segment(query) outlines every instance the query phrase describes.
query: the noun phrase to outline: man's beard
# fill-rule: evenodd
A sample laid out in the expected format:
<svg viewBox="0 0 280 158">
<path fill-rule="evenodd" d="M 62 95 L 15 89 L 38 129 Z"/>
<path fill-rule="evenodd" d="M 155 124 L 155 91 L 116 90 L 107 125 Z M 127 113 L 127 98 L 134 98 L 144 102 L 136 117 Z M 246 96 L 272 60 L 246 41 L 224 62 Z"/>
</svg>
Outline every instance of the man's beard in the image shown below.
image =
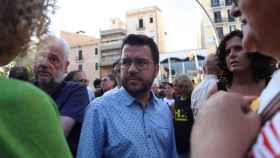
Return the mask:
<svg viewBox="0 0 280 158">
<path fill-rule="evenodd" d="M 142 82 L 142 86 L 140 88 L 136 89 L 131 89 L 130 86 L 129 87 L 126 79 L 122 80 L 121 79 L 122 85 L 130 95 L 134 97 L 138 97 L 143 95 L 147 92 L 149 92 L 152 86 L 154 79 L 152 78 L 153 79 L 147 80 L 145 81 L 141 80 Z"/>
<path fill-rule="evenodd" d="M 36 76 L 36 79 L 38 86 L 46 92 L 49 93 L 53 91 L 53 89 L 54 89 L 63 81 L 64 77 L 64 73 L 60 73 L 58 77 L 56 79 L 52 77 L 51 77 L 47 79 L 40 79 L 40 77 L 38 76 Z"/>
</svg>

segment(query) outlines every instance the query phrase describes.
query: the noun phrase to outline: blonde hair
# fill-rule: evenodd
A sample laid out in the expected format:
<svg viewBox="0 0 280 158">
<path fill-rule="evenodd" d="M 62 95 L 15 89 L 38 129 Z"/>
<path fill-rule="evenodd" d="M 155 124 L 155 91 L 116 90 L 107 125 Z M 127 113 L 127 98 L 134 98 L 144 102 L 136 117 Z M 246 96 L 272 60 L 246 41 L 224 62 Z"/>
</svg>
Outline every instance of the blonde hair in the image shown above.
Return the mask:
<svg viewBox="0 0 280 158">
<path fill-rule="evenodd" d="M 176 75 L 173 83 L 175 85 L 179 85 L 177 84 L 181 85 L 185 85 L 188 91 L 188 92 L 192 92 L 193 88 L 193 84 L 189 77 L 188 76 L 184 74 L 179 74 L 181 75 Z"/>
</svg>

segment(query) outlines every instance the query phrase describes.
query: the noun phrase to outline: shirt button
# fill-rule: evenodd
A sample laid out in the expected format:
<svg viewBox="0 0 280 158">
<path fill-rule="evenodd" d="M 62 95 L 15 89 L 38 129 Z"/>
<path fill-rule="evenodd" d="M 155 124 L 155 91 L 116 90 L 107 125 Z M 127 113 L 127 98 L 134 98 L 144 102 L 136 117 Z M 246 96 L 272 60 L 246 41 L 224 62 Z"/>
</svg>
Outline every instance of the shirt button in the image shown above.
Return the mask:
<svg viewBox="0 0 280 158">
<path fill-rule="evenodd" d="M 151 135 L 147 135 L 148 138 L 151 138 Z"/>
</svg>

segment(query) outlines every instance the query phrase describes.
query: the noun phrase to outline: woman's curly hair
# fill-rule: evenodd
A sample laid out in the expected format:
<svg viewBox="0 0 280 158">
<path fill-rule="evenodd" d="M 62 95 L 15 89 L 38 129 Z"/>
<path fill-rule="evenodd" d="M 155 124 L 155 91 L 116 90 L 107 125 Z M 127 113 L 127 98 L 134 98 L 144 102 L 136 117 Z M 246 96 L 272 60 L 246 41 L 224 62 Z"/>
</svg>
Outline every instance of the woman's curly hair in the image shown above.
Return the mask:
<svg viewBox="0 0 280 158">
<path fill-rule="evenodd" d="M 55 7 L 56 0 L 0 0 L 1 5 L 0 6 L 0 56 L 15 56 L 20 53 L 25 52 L 27 49 L 32 36 L 36 37 L 40 39 L 41 36 L 47 32 L 47 28 L 50 21 L 47 14 L 54 11 Z"/>
<path fill-rule="evenodd" d="M 250 66 L 253 71 L 253 78 L 256 83 L 262 80 L 266 80 L 267 83 L 271 77 L 272 73 L 276 70 L 276 60 L 273 58 L 262 54 L 258 52 L 253 52 L 251 53 L 246 53 L 246 55 L 250 62 Z M 241 40 L 243 37 L 243 33 L 239 30 L 235 30 L 226 35 L 221 41 L 217 49 L 218 62 L 218 66 L 221 68 L 222 72 L 223 73 L 219 75 L 219 79 L 224 85 L 231 86 L 231 85 L 233 78 L 233 73 L 229 71 L 226 61 L 227 52 L 226 49 L 226 43 L 231 39 L 234 37 L 239 37 Z"/>
</svg>

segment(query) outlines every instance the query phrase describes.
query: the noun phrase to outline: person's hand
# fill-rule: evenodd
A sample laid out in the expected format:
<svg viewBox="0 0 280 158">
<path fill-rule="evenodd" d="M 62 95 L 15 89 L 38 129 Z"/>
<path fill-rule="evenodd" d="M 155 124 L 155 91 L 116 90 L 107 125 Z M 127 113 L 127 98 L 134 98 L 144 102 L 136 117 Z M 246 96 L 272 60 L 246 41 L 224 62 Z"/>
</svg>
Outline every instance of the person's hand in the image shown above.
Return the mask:
<svg viewBox="0 0 280 158">
<path fill-rule="evenodd" d="M 221 91 L 215 94 L 207 100 L 200 111 L 197 119 L 195 123 L 193 128 L 191 142 L 191 146 L 192 158 L 200 158 L 204 157 L 213 158 L 239 158 L 244 157 L 248 149 L 253 142 L 259 130 L 260 126 L 260 120 L 257 114 L 249 110 L 248 109 L 250 102 L 255 98 L 251 97 L 243 97 L 237 94 L 229 93 Z"/>
</svg>

